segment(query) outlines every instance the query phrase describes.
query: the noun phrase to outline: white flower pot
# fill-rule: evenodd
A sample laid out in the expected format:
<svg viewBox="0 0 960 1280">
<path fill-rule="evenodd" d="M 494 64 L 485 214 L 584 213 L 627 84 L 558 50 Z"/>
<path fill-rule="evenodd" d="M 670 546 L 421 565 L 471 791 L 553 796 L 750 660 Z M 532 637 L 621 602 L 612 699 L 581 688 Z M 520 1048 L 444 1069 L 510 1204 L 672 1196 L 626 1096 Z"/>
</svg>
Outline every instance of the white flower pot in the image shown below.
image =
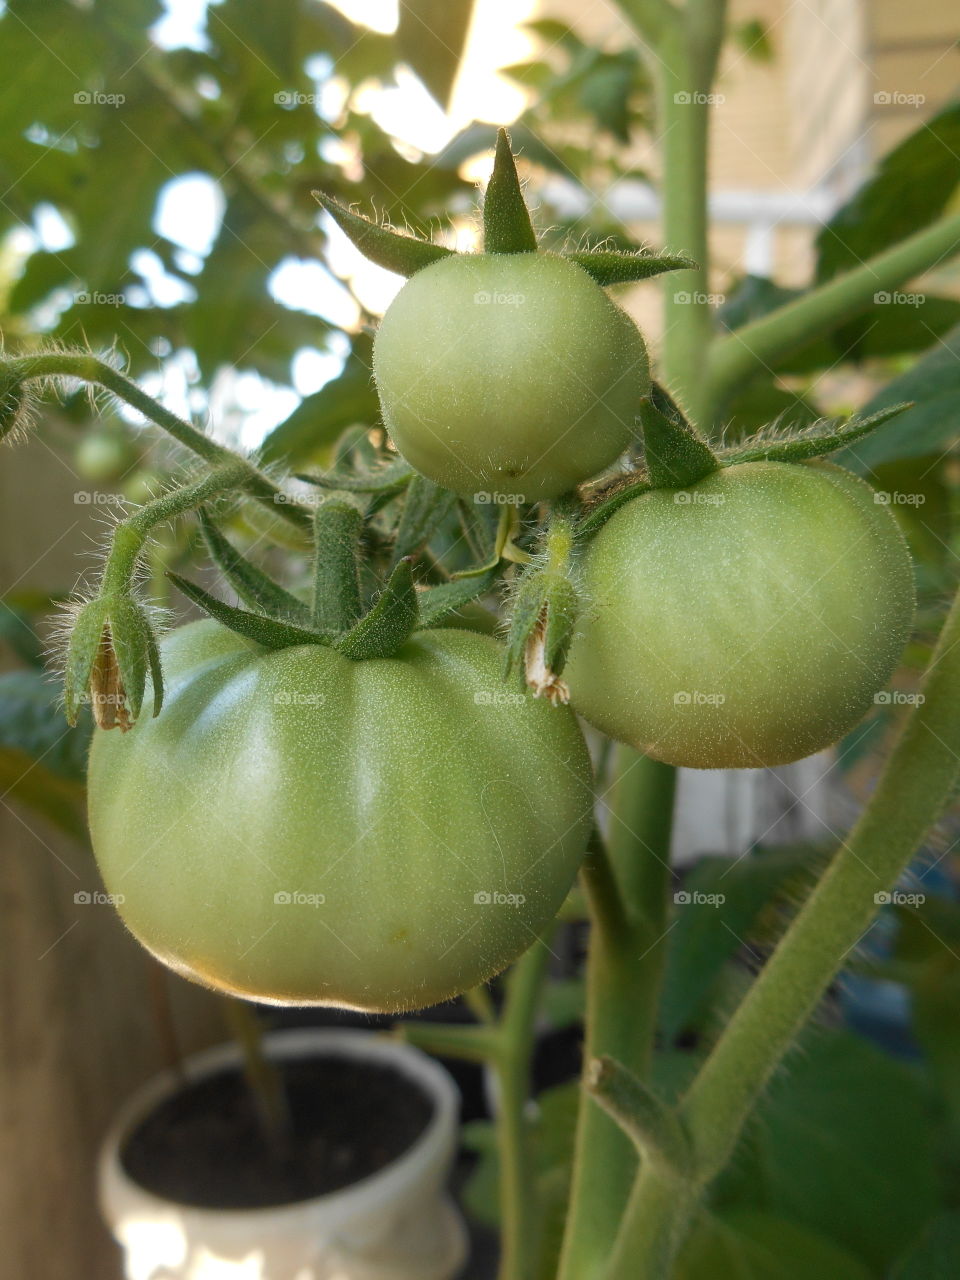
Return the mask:
<svg viewBox="0 0 960 1280">
<path fill-rule="evenodd" d="M 419 1085 L 433 1102 L 433 1117 L 411 1148 L 382 1170 L 334 1193 L 278 1207 L 232 1210 L 206 1209 L 173 1202 L 144 1189 L 125 1172 L 119 1155 L 127 1138 L 152 1109 L 183 1087 L 175 1074 L 169 1071 L 147 1083 L 122 1109 L 104 1143 L 99 1164 L 99 1196 L 105 1220 L 123 1249 L 126 1280 L 448 1280 L 458 1272 L 467 1253 L 464 1222 L 445 1191 L 456 1144 L 460 1098 L 451 1077 L 440 1065 L 416 1049 L 361 1030 L 309 1029 L 278 1032 L 265 1037 L 268 1056 L 283 1059 L 334 1055 L 391 1067 Z M 184 1067 L 191 1082 L 240 1063 L 239 1047 L 227 1044 L 189 1058 Z"/>
</svg>

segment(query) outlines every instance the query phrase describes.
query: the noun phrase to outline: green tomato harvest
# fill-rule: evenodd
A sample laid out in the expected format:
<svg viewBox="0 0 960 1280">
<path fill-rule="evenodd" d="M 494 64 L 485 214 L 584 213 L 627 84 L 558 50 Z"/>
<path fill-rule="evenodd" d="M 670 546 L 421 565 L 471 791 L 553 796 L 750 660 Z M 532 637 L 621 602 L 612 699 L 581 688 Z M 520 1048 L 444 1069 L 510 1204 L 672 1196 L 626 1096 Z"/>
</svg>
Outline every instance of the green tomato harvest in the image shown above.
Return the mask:
<svg viewBox="0 0 960 1280">
<path fill-rule="evenodd" d="M 590 762 L 574 716 L 508 691 L 500 675 L 501 651 L 492 639 L 461 631 L 420 632 L 392 659 L 354 662 L 321 645 L 267 651 L 208 620 L 178 629 L 161 646 L 169 687 L 160 717 L 142 717 L 129 733 L 97 731 L 89 764 L 90 827 L 98 865 L 128 927 L 149 950 L 180 974 L 217 989 L 263 1001 L 394 1011 L 429 1006 L 492 977 L 525 950 L 556 912 L 571 885 L 590 832 Z"/>
<path fill-rule="evenodd" d="M 911 629 L 914 595 L 912 564 L 895 519 L 864 482 L 832 464 L 757 462 L 720 470 L 683 492 L 659 490 L 641 494 L 615 513 L 589 546 L 583 567 L 588 604 L 565 671 L 574 707 L 596 727 L 658 759 L 694 768 L 775 766 L 797 760 L 836 741 L 862 718 L 894 669 Z"/>
<path fill-rule="evenodd" d="M 580 267 L 568 260 L 542 253 L 462 255 L 445 259 L 416 273 L 402 289 L 384 316 L 374 343 L 374 370 L 385 424 L 402 455 L 424 476 L 458 493 L 512 496 L 531 502 L 559 495 L 613 463 L 632 441 L 638 401 L 650 388 L 645 344 L 633 322 Z"/>
</svg>

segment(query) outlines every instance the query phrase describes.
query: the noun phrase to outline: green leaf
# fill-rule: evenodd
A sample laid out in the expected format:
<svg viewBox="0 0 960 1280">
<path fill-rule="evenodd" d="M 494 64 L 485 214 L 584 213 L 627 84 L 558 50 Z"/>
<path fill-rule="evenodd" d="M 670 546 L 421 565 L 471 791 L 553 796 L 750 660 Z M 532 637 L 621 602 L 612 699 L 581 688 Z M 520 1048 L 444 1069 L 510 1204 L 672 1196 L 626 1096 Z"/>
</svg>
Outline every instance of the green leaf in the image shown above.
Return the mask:
<svg viewBox="0 0 960 1280">
<path fill-rule="evenodd" d="M 523 195 L 509 136 L 503 128 L 497 134 L 494 165 L 483 200 L 483 246 L 486 253 L 503 254 L 533 252 L 537 251 L 537 240 Z"/>
<path fill-rule="evenodd" d="M 881 1272 L 899 1256 L 937 1207 L 940 1193 L 934 1158 L 936 1137 L 920 1073 L 845 1032 L 820 1032 L 808 1036 L 786 1071 L 775 1077 L 733 1162 L 716 1189 L 720 1202 L 730 1207 L 762 1208 L 822 1234 Z"/>
<path fill-rule="evenodd" d="M 272 616 L 286 620 L 297 625 L 309 627 L 312 621 L 311 611 L 305 603 L 291 594 L 237 551 L 214 525 L 204 507 L 198 510 L 199 522 L 212 559 L 242 601 L 250 607 Z"/>
<path fill-rule="evenodd" d="M 473 10 L 473 0 L 400 0 L 399 21 L 396 37 L 400 55 L 413 69 L 442 108 L 447 109 L 462 57 Z"/>
<path fill-rule="evenodd" d="M 344 636 L 336 644 L 341 653 L 354 660 L 392 657 L 417 627 L 419 615 L 418 594 L 415 588 L 409 561 L 401 561 L 393 571 L 379 598 L 368 613 Z"/>
<path fill-rule="evenodd" d="M 386 269 L 407 277 L 439 260 L 451 256 L 453 250 L 385 228 L 360 215 L 356 214 L 322 191 L 315 191 L 315 197 L 360 252 L 370 261 Z"/>
<path fill-rule="evenodd" d="M 644 252 L 633 253 L 598 250 L 572 253 L 566 256 L 589 274 L 599 285 L 606 286 L 644 280 L 665 272 L 686 269 L 696 269 L 698 264 L 692 259 L 682 254 L 659 254 Z"/>
<path fill-rule="evenodd" d="M 195 584 L 172 572 L 166 574 L 180 591 L 212 618 L 244 637 L 271 649 L 279 649 L 306 644 L 330 644 L 330 638 L 327 634 L 297 627 L 226 605 Z"/>
<path fill-rule="evenodd" d="M 408 485 L 393 551 L 393 563 L 419 552 L 428 542 L 437 528 L 450 514 L 456 502 L 456 495 L 419 475 L 414 475 Z"/>
<path fill-rule="evenodd" d="M 920 1238 L 897 1263 L 891 1274 L 891 1280 L 955 1280 L 960 1270 L 960 1212 L 952 1211 L 943 1213 L 934 1218 L 926 1225 Z"/>
<path fill-rule="evenodd" d="M 823 1236 L 786 1219 L 771 1214 L 746 1210 L 719 1216 L 702 1215 L 682 1250 L 675 1269 L 675 1280 L 812 1280 L 816 1277 L 832 1280 L 874 1280 L 874 1272 L 853 1255 Z"/>
<path fill-rule="evenodd" d="M 913 401 L 913 406 L 885 431 L 839 454 L 834 460 L 860 473 L 868 472 L 881 463 L 903 457 L 918 457 L 940 451 L 960 434 L 960 324 L 934 345 L 930 353 L 874 395 L 864 408 L 862 413 L 870 415 L 903 401 Z"/>
<path fill-rule="evenodd" d="M 485 575 L 461 579 L 422 590 L 418 594 L 419 616 L 419 626 L 426 629 L 443 624 L 449 616 L 488 591 L 496 580 L 496 572 L 492 570 Z"/>
<path fill-rule="evenodd" d="M 944 211 L 960 183 L 957 155 L 960 151 L 960 103 L 953 103 L 919 125 L 918 129 L 887 154 L 853 198 L 836 212 L 817 237 L 818 260 L 816 278 L 819 283 L 860 264 L 872 256 L 934 222 Z"/>
<path fill-rule="evenodd" d="M 683 1033 L 699 1028 L 716 1000 L 724 968 L 741 948 L 750 946 L 758 916 L 771 904 L 795 898 L 798 885 L 808 885 L 824 865 L 825 851 L 807 845 L 752 852 L 741 858 L 706 857 L 686 875 L 680 892 L 689 895 L 689 901 L 677 901 L 674 925 L 669 935 L 660 1028 L 666 1045 L 673 1044 Z"/>
<path fill-rule="evenodd" d="M 92 724 L 88 707 L 79 712 L 76 725 L 72 727 L 67 723 L 54 686 L 40 671 L 20 670 L 0 675 L 0 792 L 41 814 L 75 838 L 84 839 L 86 830 L 84 777 Z"/>
</svg>

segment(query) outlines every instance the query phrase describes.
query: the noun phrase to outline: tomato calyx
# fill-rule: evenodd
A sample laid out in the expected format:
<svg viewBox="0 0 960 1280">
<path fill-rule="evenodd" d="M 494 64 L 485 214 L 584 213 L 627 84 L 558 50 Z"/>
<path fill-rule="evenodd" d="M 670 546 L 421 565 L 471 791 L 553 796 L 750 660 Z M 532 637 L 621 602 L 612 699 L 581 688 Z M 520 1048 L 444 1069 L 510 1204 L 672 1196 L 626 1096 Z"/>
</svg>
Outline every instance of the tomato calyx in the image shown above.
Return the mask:
<svg viewBox="0 0 960 1280">
<path fill-rule="evenodd" d="M 540 556 L 536 557 L 517 587 L 505 652 L 505 675 L 522 668 L 526 684 L 536 697 L 545 697 L 552 705 L 565 704 L 569 699 L 569 690 L 561 677 L 580 611 L 580 598 L 574 578 L 573 555 L 576 539 L 576 504 L 572 498 L 558 501 L 552 512 Z"/>
<path fill-rule="evenodd" d="M 538 242 L 523 195 L 508 132 L 502 128 L 497 135 L 494 166 L 483 201 L 483 251 L 492 254 L 538 252 Z M 457 252 L 379 224 L 354 212 L 323 191 L 313 191 L 314 197 L 353 243 L 371 262 L 407 277 Z M 698 264 L 686 255 L 605 249 L 581 251 L 566 255 L 602 286 L 640 281 L 668 271 L 696 268 Z"/>
<path fill-rule="evenodd" d="M 64 701 L 68 722 L 75 725 L 81 704 L 89 699 L 95 721 L 101 729 L 119 728 L 124 732 L 131 727 L 141 710 L 148 671 L 153 685 L 153 715 L 158 713 L 162 702 L 163 688 L 158 646 L 147 608 L 129 594 L 111 593 L 80 604 L 77 608 L 66 655 Z"/>
<path fill-rule="evenodd" d="M 654 382 L 650 395 L 639 406 L 644 439 L 644 466 L 633 475 L 608 482 L 585 497 L 585 509 L 578 526 L 577 538 L 584 541 L 594 536 L 621 507 L 642 494 L 657 489 L 685 490 L 719 469 L 759 461 L 798 463 L 827 456 L 865 437 L 910 407 L 910 403 L 895 404 L 863 419 L 853 416 L 841 425 L 836 419 L 825 419 L 798 430 L 783 430 L 775 423 L 738 444 L 713 452 L 662 386 Z"/>
</svg>

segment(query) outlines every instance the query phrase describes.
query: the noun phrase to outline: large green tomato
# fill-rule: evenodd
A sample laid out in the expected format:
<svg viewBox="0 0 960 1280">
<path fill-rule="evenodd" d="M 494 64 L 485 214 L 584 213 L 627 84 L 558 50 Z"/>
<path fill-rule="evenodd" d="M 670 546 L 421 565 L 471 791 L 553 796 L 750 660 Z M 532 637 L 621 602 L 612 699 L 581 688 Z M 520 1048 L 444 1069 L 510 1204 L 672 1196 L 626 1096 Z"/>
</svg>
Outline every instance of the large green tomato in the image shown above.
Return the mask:
<svg viewBox="0 0 960 1280">
<path fill-rule="evenodd" d="M 650 388 L 645 346 L 634 323 L 579 266 L 568 260 L 542 253 L 457 255 L 428 266 L 409 279 L 385 314 L 374 343 L 374 370 L 385 423 L 398 449 L 417 470 L 440 485 L 485 501 L 516 499 L 532 502 L 564 492 L 613 463 L 632 441 L 639 400 Z"/>
<path fill-rule="evenodd" d="M 508 690 L 500 674 L 501 650 L 491 638 L 452 629 L 417 633 L 394 659 L 355 662 L 315 644 L 269 652 L 205 620 L 177 630 L 161 646 L 169 687 L 159 717 L 143 716 L 128 733 L 96 731 L 90 760 L 89 811 L 94 850 L 105 882 L 129 928 L 151 952 L 184 976 L 221 990 L 264 1001 L 395 1011 L 432 1005 L 492 977 L 527 948 L 556 912 L 574 879 L 590 830 L 590 762 L 574 716 Z"/>
<path fill-rule="evenodd" d="M 835 742 L 862 718 L 894 669 L 910 631 L 914 597 L 911 561 L 895 520 L 864 482 L 832 464 L 759 462 L 724 468 L 683 492 L 659 490 L 640 495 L 617 511 L 589 545 L 583 568 L 587 607 L 565 671 L 575 709 L 604 731 L 662 761 L 697 768 L 773 766 L 796 760 Z"/>
</svg>

